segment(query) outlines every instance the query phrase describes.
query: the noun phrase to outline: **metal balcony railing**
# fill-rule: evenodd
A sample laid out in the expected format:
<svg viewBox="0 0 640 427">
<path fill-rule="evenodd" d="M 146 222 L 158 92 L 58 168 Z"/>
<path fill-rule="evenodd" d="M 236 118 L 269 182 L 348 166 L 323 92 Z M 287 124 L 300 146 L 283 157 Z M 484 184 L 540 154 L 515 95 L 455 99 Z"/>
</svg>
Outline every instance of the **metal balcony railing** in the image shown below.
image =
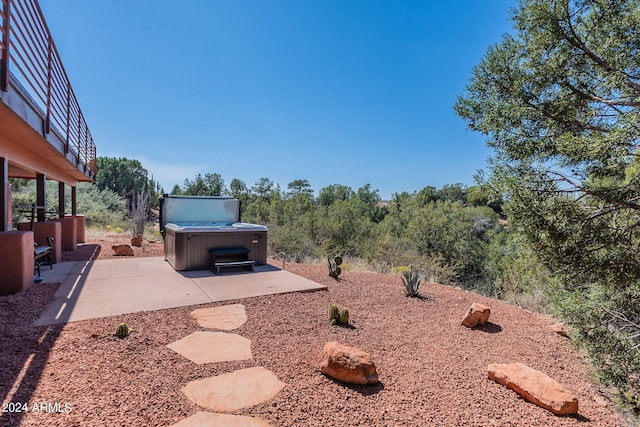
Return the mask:
<svg viewBox="0 0 640 427">
<path fill-rule="evenodd" d="M 44 125 L 45 133 L 55 132 L 65 144 L 65 154 L 75 150 L 77 161 L 89 167 L 95 177 L 96 169 L 96 148 L 58 52 L 37 0 L 0 0 L 0 19 L 1 25 L 0 52 L 0 90 L 7 91 L 13 77 L 28 91 L 31 98 L 42 111 L 45 120 Z"/>
</svg>

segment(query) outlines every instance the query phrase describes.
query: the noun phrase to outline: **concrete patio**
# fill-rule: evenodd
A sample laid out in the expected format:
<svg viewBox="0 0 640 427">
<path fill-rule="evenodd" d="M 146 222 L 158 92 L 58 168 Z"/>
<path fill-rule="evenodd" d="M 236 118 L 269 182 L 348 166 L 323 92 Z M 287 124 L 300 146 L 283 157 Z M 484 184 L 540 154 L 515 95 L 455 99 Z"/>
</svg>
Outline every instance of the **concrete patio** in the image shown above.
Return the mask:
<svg viewBox="0 0 640 427">
<path fill-rule="evenodd" d="M 49 325 L 144 311 L 149 311 L 283 293 L 325 290 L 325 286 L 269 265 L 256 266 L 254 272 L 232 269 L 223 270 L 222 275 L 217 275 L 208 270 L 176 272 L 162 257 L 147 257 L 71 262 L 55 264 L 52 270 L 45 266 L 42 271 L 45 282 L 63 282 L 53 299 L 33 325 Z"/>
</svg>

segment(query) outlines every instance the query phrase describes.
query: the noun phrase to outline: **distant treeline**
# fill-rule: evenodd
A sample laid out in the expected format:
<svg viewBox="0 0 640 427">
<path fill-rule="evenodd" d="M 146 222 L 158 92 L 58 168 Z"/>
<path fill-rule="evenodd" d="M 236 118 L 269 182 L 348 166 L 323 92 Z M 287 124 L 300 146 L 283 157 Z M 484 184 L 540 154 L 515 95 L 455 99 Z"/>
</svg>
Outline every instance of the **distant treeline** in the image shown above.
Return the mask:
<svg viewBox="0 0 640 427">
<path fill-rule="evenodd" d="M 467 187 L 461 184 L 445 185 L 439 189 L 428 185 L 419 191 L 394 193 L 390 200 L 382 200 L 377 190 L 366 184 L 356 190 L 341 184 L 333 184 L 315 191 L 307 179 L 297 179 L 287 184 L 285 188 L 264 176 L 250 186 L 240 179 L 233 179 L 227 184 L 217 172 L 185 179 L 182 186 L 174 186 L 171 194 L 229 196 L 241 200 L 241 220 L 269 226 L 269 254 L 283 254 L 290 261 L 326 260 L 327 256 L 339 254 L 347 258 L 348 262 L 362 264 L 373 270 L 389 272 L 400 266 L 412 266 L 418 269 L 426 279 L 446 284 L 454 284 L 492 296 L 503 298 L 540 311 L 546 310 L 546 296 L 541 290 L 540 278 L 546 274 L 520 235 L 506 222 L 501 195 L 486 184 Z M 110 226 L 132 230 L 130 203 L 138 194 L 146 193 L 150 209 L 157 207 L 158 199 L 164 191 L 137 159 L 99 157 L 96 185 L 79 183 L 77 189 L 78 212 L 85 215 L 88 226 Z M 16 206 L 25 206 L 35 202 L 35 182 L 31 180 L 12 180 L 14 187 L 14 223 L 27 219 Z M 57 189 L 55 183 L 49 182 L 47 193 L 48 206 L 57 206 Z"/>
<path fill-rule="evenodd" d="M 243 221 L 264 224 L 269 227 L 269 249 L 272 254 L 283 253 L 292 261 L 315 259 L 324 260 L 327 256 L 339 254 L 375 270 L 389 272 L 400 266 L 415 266 L 428 280 L 457 285 L 489 295 L 508 299 L 544 311 L 547 299 L 539 289 L 539 281 L 544 272 L 519 236 L 511 231 L 503 215 L 503 201 L 500 195 L 486 184 L 468 187 L 461 184 L 446 185 L 439 189 L 430 185 L 417 192 L 393 193 L 391 200 L 383 201 L 377 190 L 366 184 L 356 190 L 346 185 L 334 184 L 320 189 L 317 193 L 306 179 L 297 179 L 282 187 L 264 176 L 250 187 L 242 180 L 233 179 L 228 186 L 219 174 L 209 173 L 185 180 L 183 185 L 172 188 L 172 194 L 195 195 L 232 196 L 242 201 L 241 214 Z"/>
</svg>

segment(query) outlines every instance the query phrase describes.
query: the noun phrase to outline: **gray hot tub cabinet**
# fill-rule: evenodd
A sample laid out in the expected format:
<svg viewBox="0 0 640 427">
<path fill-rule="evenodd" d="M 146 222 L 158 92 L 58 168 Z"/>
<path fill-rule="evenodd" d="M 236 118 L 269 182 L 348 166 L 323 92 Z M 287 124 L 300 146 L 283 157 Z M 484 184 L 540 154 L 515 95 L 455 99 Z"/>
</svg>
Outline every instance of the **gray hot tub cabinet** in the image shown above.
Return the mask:
<svg viewBox="0 0 640 427">
<path fill-rule="evenodd" d="M 267 255 L 267 230 L 265 226 L 239 222 L 239 201 L 233 198 L 198 196 L 182 196 L 164 195 L 160 204 L 160 228 L 164 238 L 164 257 L 176 271 L 210 269 L 210 249 L 218 249 L 242 247 L 249 249 L 248 260 L 253 260 L 256 265 L 266 264 Z"/>
</svg>

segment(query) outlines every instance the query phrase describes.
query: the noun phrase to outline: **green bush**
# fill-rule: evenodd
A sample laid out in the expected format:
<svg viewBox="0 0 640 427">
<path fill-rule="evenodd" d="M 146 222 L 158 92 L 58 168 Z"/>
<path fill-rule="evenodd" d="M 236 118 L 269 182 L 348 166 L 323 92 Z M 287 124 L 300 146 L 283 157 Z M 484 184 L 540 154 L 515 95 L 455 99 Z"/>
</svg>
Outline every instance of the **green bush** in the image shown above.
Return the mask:
<svg viewBox="0 0 640 427">
<path fill-rule="evenodd" d="M 99 190 L 96 186 L 89 183 L 78 183 L 76 189 L 76 199 L 77 213 L 85 215 L 86 226 L 105 226 L 109 224 L 116 226 L 127 227 L 127 214 L 125 201 L 118 195 L 109 190 Z M 30 220 L 30 209 L 24 208 L 36 203 L 36 180 L 11 180 L 13 188 L 12 197 L 13 223 L 15 227 L 18 222 L 25 222 Z M 54 181 L 47 181 L 45 189 L 47 211 L 53 211 L 58 209 L 58 183 Z M 65 191 L 65 214 L 71 213 L 71 190 L 67 187 Z M 57 214 L 49 214 L 49 216 L 57 216 Z"/>
<path fill-rule="evenodd" d="M 124 199 L 109 189 L 101 190 L 96 186 L 84 183 L 79 183 L 77 189 L 77 209 L 78 213 L 84 214 L 87 226 L 92 227 L 102 227 L 108 225 L 125 229 L 128 225 L 126 203 Z"/>
<path fill-rule="evenodd" d="M 599 379 L 605 384 L 617 387 L 621 401 L 640 411 L 640 287 L 636 285 L 630 286 L 626 289 L 613 290 L 593 284 L 587 288 L 570 290 L 565 287 L 557 286 L 553 295 L 553 305 L 556 313 L 571 325 L 573 336 L 586 351 L 594 366 Z"/>
<path fill-rule="evenodd" d="M 305 229 L 294 223 L 289 225 L 268 225 L 269 232 L 268 235 L 268 243 L 270 251 L 272 254 L 283 252 L 286 254 L 288 260 L 295 262 L 300 262 L 306 258 L 315 256 L 316 252 L 313 242 Z"/>
</svg>

